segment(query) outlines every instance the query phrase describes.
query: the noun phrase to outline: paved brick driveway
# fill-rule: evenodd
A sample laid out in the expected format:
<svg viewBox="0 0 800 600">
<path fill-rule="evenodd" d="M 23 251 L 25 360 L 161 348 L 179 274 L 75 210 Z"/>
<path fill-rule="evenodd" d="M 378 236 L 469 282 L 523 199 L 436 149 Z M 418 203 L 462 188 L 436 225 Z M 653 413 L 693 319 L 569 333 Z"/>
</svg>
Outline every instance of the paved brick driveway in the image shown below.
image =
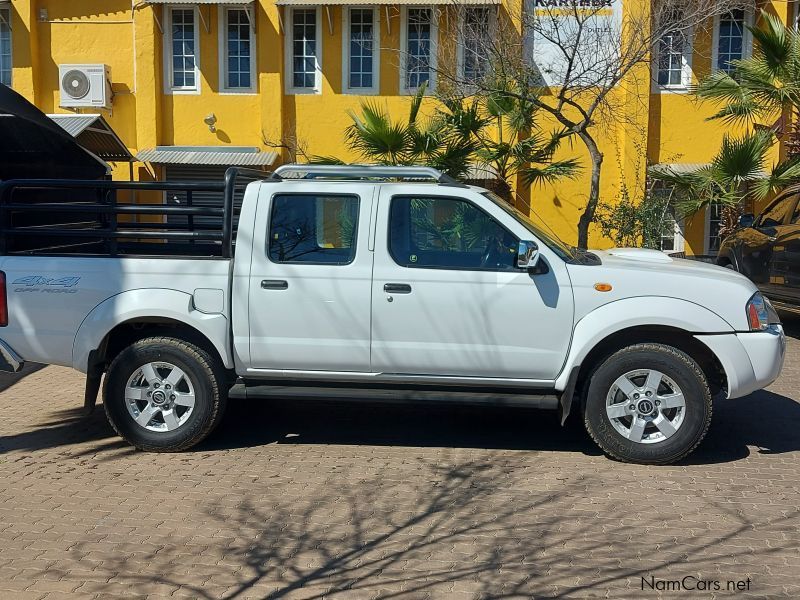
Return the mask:
<svg viewBox="0 0 800 600">
<path fill-rule="evenodd" d="M 101 409 L 88 419 L 81 417 L 82 377 L 64 368 L 46 368 L 3 380 L 0 395 L 0 598 L 172 597 L 177 598 L 382 598 L 679 597 L 800 597 L 800 496 L 800 341 L 792 339 L 785 376 L 769 389 L 745 399 L 717 403 L 713 427 L 706 441 L 686 464 L 661 469 L 618 464 L 601 457 L 579 429 L 558 429 L 552 414 L 518 410 L 401 408 L 380 406 L 234 402 L 214 438 L 195 451 L 174 456 L 136 453 L 113 436 Z M 641 588 L 643 576 L 659 589 L 686 575 L 719 582 L 722 591 L 673 593 Z M 750 590 L 727 591 L 728 580 Z"/>
</svg>

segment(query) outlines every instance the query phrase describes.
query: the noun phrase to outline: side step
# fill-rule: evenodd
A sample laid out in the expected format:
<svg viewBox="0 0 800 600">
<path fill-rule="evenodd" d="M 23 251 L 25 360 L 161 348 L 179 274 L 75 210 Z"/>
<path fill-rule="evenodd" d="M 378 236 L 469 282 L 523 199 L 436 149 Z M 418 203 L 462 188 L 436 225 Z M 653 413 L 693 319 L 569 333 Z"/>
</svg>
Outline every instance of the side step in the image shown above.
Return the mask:
<svg viewBox="0 0 800 600">
<path fill-rule="evenodd" d="M 525 407 L 547 409 L 556 409 L 559 404 L 559 398 L 554 392 L 546 390 L 532 390 L 536 393 L 511 392 L 507 390 L 453 388 L 455 387 L 425 388 L 418 386 L 397 386 L 375 385 L 366 386 L 310 385 L 306 383 L 289 384 L 282 382 L 240 381 L 229 390 L 229 398 L 259 398 L 352 401 L 399 403 L 430 402 L 475 405 L 492 405 Z"/>
</svg>

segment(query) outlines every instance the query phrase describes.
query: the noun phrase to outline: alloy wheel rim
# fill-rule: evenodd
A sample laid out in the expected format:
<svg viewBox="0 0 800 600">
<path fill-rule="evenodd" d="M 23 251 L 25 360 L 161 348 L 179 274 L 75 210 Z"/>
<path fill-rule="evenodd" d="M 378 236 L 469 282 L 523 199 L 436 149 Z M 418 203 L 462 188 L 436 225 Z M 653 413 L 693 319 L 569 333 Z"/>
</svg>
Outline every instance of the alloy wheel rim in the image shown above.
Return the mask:
<svg viewBox="0 0 800 600">
<path fill-rule="evenodd" d="M 130 415 L 138 425 L 150 431 L 162 433 L 174 431 L 186 423 L 193 412 L 195 403 L 195 393 L 192 381 L 184 371 L 172 363 L 159 361 L 144 364 L 131 375 L 126 384 L 125 391 L 125 405 Z"/>
<path fill-rule="evenodd" d="M 636 369 L 628 372 L 618 377 L 612 384 L 606 398 L 606 414 L 614 429 L 627 439 L 637 443 L 648 444 L 663 442 L 676 434 L 685 421 L 686 407 L 684 394 L 675 381 L 663 373 L 653 369 Z"/>
</svg>

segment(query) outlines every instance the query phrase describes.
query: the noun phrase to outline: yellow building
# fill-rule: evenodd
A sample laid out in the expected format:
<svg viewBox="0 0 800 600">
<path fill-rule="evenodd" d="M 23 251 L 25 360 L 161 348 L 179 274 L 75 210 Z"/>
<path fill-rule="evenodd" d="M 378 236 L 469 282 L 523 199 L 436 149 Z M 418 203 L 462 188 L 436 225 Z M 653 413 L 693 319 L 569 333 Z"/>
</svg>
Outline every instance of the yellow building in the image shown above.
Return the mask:
<svg viewBox="0 0 800 600">
<path fill-rule="evenodd" d="M 343 143 L 343 132 L 350 122 L 346 110 L 355 109 L 366 95 L 386 104 L 390 112 L 405 115 L 416 82 L 408 72 L 409 51 L 428 38 L 434 51 L 452 44 L 452 1 L 399 0 L 172 0 L 0 0 L 0 78 L 46 113 L 100 113 L 138 161 L 131 172 L 137 178 L 218 177 L 227 165 L 237 164 L 266 167 L 293 159 L 298 145 L 309 154 L 350 158 Z M 705 164 L 718 149 L 724 129 L 722 123 L 706 121 L 713 107 L 699 104 L 688 91 L 689 84 L 732 59 L 747 55 L 753 43 L 742 25 L 752 22 L 753 14 L 737 13 L 689 33 L 664 49 L 670 55 L 653 62 L 652 85 L 633 100 L 644 111 L 639 131 L 623 125 L 602 132 L 601 148 L 605 155 L 602 198 L 608 202 L 619 196 L 621 183 L 643 188 L 647 164 Z M 569 243 L 576 240 L 576 224 L 588 190 L 587 176 L 527 192 L 531 208 Z M 679 226 L 674 239 L 665 240 L 665 248 L 707 255 L 715 250 L 716 217 L 713 210 Z M 496 0 L 460 0 L 479 18 L 510 8 Z M 94 65 L 110 80 L 110 87 L 92 85 L 94 98 L 86 99 L 82 76 Z M 788 22 L 795 21 L 796 3 L 776 0 L 765 5 Z M 349 42 L 365 34 L 375 40 L 370 51 Z M 588 166 L 581 144 L 565 145 L 562 154 L 577 153 Z M 116 165 L 114 177 L 129 178 L 128 165 Z M 591 245 L 606 246 L 610 244 L 593 231 Z M 70 95 L 78 97 L 78 104 L 70 107 Z"/>
</svg>

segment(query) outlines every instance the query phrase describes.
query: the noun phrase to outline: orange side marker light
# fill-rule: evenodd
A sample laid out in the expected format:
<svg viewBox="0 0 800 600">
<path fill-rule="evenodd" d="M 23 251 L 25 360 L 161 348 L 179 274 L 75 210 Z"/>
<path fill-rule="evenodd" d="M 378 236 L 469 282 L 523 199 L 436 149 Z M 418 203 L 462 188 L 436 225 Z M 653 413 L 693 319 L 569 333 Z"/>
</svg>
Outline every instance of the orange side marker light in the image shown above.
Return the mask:
<svg viewBox="0 0 800 600">
<path fill-rule="evenodd" d="M 610 292 L 613 288 L 611 284 L 607 283 L 595 283 L 593 287 L 594 287 L 594 289 L 600 292 Z"/>
</svg>

